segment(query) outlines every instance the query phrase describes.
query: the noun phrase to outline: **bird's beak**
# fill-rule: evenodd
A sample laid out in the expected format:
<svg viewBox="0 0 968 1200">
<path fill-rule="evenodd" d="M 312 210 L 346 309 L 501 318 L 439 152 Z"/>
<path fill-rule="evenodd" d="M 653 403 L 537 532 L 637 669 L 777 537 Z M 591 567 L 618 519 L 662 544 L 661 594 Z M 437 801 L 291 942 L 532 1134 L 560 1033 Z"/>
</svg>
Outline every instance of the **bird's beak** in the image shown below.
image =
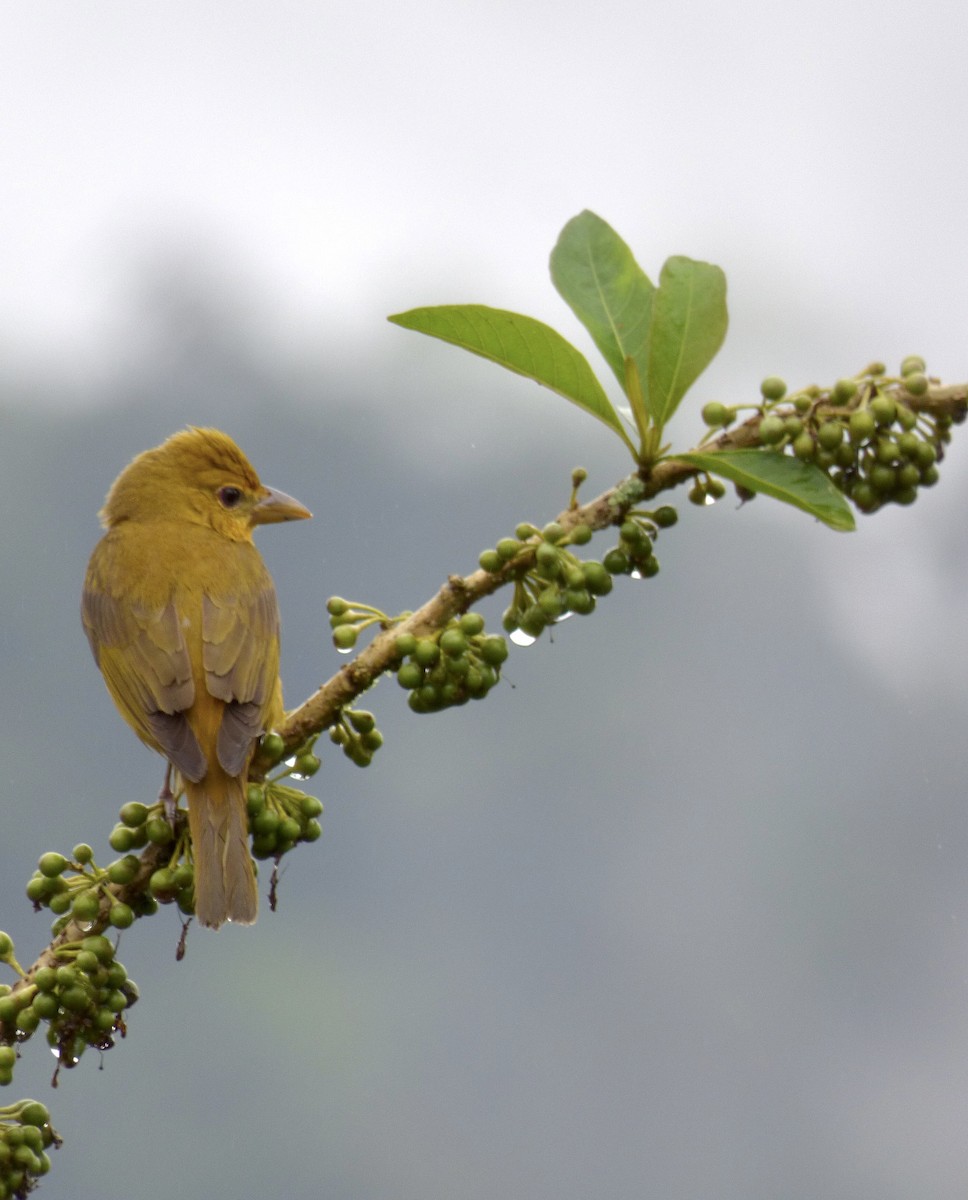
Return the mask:
<svg viewBox="0 0 968 1200">
<path fill-rule="evenodd" d="M 268 524 L 300 519 L 306 519 L 312 516 L 311 512 L 297 500 L 283 492 L 270 488 L 263 488 L 264 494 L 252 509 L 252 520 L 254 524 Z"/>
</svg>

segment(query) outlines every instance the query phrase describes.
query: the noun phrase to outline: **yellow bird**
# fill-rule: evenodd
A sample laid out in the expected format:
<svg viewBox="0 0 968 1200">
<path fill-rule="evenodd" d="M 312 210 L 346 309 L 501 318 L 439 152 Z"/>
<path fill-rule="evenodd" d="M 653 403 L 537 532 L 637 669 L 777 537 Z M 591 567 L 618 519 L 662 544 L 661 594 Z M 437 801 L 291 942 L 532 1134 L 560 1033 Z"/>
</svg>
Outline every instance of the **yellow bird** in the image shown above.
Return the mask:
<svg viewBox="0 0 968 1200">
<path fill-rule="evenodd" d="M 107 530 L 90 557 L 82 598 L 82 621 L 95 659 L 119 711 L 143 741 L 168 759 L 185 787 L 194 855 L 196 915 L 201 924 L 217 929 L 226 920 L 248 925 L 256 920 L 259 897 L 247 837 L 246 774 L 260 734 L 280 724 L 283 714 L 279 667 L 279 618 L 273 581 L 251 537 L 257 525 L 311 517 L 311 513 L 292 497 L 264 486 L 242 451 L 227 435 L 215 429 L 191 427 L 136 457 L 114 481 L 99 517 Z"/>
</svg>

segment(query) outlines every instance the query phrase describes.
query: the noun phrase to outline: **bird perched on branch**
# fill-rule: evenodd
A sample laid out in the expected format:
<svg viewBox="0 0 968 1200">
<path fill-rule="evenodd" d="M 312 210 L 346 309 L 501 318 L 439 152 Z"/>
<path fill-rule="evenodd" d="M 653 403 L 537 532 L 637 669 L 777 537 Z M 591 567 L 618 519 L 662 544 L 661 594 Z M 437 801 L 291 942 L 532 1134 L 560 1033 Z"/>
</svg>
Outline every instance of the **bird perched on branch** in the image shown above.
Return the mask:
<svg viewBox="0 0 968 1200">
<path fill-rule="evenodd" d="M 227 435 L 215 429 L 190 427 L 135 458 L 114 481 L 99 517 L 107 530 L 90 557 L 82 598 L 82 620 L 93 654 L 119 711 L 143 741 L 168 759 L 185 788 L 194 855 L 196 916 L 202 924 L 217 929 L 225 920 L 250 925 L 257 917 L 258 893 L 248 842 L 246 799 L 247 770 L 261 733 L 281 722 L 283 714 L 279 667 L 279 618 L 273 581 L 252 539 L 255 526 L 310 517 L 310 512 L 292 497 L 263 485 L 245 455 Z"/>
</svg>

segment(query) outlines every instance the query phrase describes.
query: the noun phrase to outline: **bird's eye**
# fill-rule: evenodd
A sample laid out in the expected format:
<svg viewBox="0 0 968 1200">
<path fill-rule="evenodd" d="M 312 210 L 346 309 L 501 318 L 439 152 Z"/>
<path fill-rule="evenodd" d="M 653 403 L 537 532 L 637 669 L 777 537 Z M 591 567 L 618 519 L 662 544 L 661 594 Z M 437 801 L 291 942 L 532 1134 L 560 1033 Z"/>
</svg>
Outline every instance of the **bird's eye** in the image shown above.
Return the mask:
<svg viewBox="0 0 968 1200">
<path fill-rule="evenodd" d="M 233 486 L 224 486 L 218 490 L 217 495 L 219 501 L 224 508 L 229 509 L 236 507 L 242 498 L 242 490 Z"/>
</svg>

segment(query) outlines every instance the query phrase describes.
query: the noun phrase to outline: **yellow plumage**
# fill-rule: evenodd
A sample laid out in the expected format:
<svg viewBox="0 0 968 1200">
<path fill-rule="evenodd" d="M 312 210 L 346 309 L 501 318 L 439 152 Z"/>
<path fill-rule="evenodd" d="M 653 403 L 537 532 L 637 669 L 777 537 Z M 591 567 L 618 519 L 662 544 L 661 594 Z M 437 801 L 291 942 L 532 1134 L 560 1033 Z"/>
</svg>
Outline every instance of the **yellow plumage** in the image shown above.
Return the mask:
<svg viewBox="0 0 968 1200">
<path fill-rule="evenodd" d="M 245 780 L 258 737 L 281 721 L 283 714 L 279 674 L 279 619 L 273 582 L 251 538 L 256 525 L 309 517 L 311 513 L 290 497 L 264 486 L 235 442 L 217 430 L 189 428 L 134 459 L 113 484 L 100 516 L 107 531 L 90 558 L 82 599 L 82 619 L 94 656 L 119 711 L 143 741 L 167 758 L 185 783 L 195 862 L 196 915 L 201 923 L 216 928 L 226 920 L 249 924 L 256 920 L 258 901 L 252 861 L 248 850 Z"/>
</svg>

